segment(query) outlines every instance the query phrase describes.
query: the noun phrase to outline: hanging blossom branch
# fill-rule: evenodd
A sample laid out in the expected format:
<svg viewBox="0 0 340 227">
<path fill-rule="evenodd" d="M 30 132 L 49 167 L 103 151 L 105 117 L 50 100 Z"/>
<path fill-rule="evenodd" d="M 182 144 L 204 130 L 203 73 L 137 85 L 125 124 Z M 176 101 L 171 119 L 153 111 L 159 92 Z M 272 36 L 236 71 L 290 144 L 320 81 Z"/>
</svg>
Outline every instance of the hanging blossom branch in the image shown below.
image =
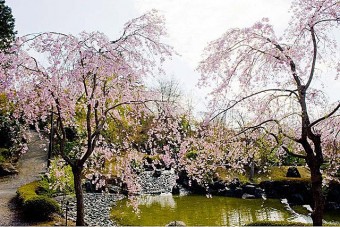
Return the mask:
<svg viewBox="0 0 340 227">
<path fill-rule="evenodd" d="M 287 92 L 291 94 L 294 94 L 297 98 L 296 90 L 282 89 L 265 89 L 267 90 L 263 90 L 244 97 L 238 100 L 232 102 L 235 102 L 227 108 L 223 110 L 216 114 L 215 115 L 214 117 L 210 118 L 209 122 L 213 121 L 216 118 L 220 115 L 226 112 L 234 107 L 241 102 L 245 100 L 258 95 L 262 93 L 274 91 Z"/>
</svg>

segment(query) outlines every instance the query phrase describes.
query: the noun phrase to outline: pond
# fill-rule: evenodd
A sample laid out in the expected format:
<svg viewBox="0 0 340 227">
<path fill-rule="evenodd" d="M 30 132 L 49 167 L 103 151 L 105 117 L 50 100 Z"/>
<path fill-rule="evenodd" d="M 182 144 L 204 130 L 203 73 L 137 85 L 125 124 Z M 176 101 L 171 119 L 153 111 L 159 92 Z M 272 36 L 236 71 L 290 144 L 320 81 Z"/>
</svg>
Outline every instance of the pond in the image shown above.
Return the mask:
<svg viewBox="0 0 340 227">
<path fill-rule="evenodd" d="M 308 206 L 298 206 L 293 209 L 283 200 L 267 199 L 253 199 L 251 200 L 227 197 L 222 197 L 216 196 L 212 198 L 207 198 L 203 196 L 196 195 L 178 196 L 172 196 L 170 193 L 165 195 L 145 195 L 137 197 L 135 202 L 138 202 L 138 213 L 134 212 L 129 200 L 125 199 L 118 202 L 112 209 L 110 217 L 120 225 L 164 226 L 172 221 L 182 221 L 189 226 L 223 226 L 242 225 L 256 221 L 268 220 L 277 221 L 312 222 L 308 212 Z M 340 224 L 340 215 L 339 214 L 326 214 L 324 219 L 328 222 Z"/>
</svg>

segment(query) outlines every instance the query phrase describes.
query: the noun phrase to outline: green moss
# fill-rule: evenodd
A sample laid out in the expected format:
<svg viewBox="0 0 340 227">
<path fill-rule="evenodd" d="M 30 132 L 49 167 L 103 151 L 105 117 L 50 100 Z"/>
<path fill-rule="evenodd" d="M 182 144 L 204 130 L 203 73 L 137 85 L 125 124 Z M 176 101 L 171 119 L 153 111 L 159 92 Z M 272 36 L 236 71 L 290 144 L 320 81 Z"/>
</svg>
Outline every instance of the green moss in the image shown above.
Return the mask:
<svg viewBox="0 0 340 227">
<path fill-rule="evenodd" d="M 296 178 L 286 177 L 287 169 L 288 171 L 289 166 L 271 166 L 273 167 L 268 167 L 268 170 L 264 173 L 259 174 L 255 174 L 255 175 L 254 179 L 255 183 L 259 183 L 263 181 L 293 181 L 306 182 L 306 183 L 310 182 L 310 171 L 305 167 L 301 166 L 297 166 L 297 168 L 301 176 L 301 178 Z"/>
<path fill-rule="evenodd" d="M 272 167 L 268 167 L 266 172 L 262 173 L 255 173 L 255 175 L 253 181 L 255 183 L 259 183 L 263 181 L 293 181 L 306 182 L 306 183 L 310 182 L 310 172 L 307 168 L 302 166 L 298 166 L 297 168 L 301 176 L 301 178 L 294 178 L 286 177 L 287 169 L 288 171 L 289 166 L 270 166 Z M 233 178 L 237 178 L 243 183 L 249 182 L 249 180 L 248 173 L 244 174 L 243 174 L 231 169 L 226 169 L 222 167 L 218 167 L 216 171 L 219 177 L 219 179 L 229 181 L 227 180 L 232 180 Z"/>
<path fill-rule="evenodd" d="M 23 202 L 24 202 L 29 199 L 37 195 L 36 191 L 35 191 L 39 184 L 39 181 L 35 181 L 30 183 L 29 183 L 18 188 L 17 193 L 19 199 Z"/>
<path fill-rule="evenodd" d="M 40 181 L 36 181 L 29 183 L 18 188 L 17 193 L 19 200 L 20 201 L 25 215 L 33 219 L 40 220 L 48 219 L 52 213 L 59 212 L 60 208 L 59 204 L 54 200 L 43 194 L 46 193 L 46 185 L 42 185 Z"/>
<path fill-rule="evenodd" d="M 309 223 L 291 222 L 287 221 L 256 221 L 247 224 L 244 226 L 310 226 L 313 224 Z"/>
</svg>

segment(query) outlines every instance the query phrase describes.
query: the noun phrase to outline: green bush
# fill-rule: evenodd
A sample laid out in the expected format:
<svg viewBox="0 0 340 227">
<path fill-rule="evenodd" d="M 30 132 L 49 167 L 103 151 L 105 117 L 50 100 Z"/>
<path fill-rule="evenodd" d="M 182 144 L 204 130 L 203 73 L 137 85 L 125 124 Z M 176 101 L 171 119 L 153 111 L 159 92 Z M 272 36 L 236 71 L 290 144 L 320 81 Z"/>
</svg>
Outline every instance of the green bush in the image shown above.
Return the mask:
<svg viewBox="0 0 340 227">
<path fill-rule="evenodd" d="M 59 204 L 54 200 L 50 198 L 45 195 L 37 194 L 37 192 L 43 192 L 46 190 L 43 190 L 44 186 L 40 184 L 40 181 L 35 181 L 30 183 L 29 183 L 18 188 L 17 193 L 20 202 L 21 202 L 23 210 L 25 216 L 29 217 L 33 219 L 40 220 L 48 219 L 52 213 L 59 212 L 60 208 Z"/>
<path fill-rule="evenodd" d="M 37 195 L 37 196 L 32 197 L 26 201 L 23 205 L 23 210 L 26 216 L 31 217 L 35 219 L 48 219 L 52 213 L 58 212 L 60 208 L 59 209 L 59 204 L 54 200 L 45 196 L 41 196 Z"/>
<path fill-rule="evenodd" d="M 9 149 L 5 148 L 0 148 L 0 163 L 7 161 L 10 157 L 11 155 Z"/>
</svg>

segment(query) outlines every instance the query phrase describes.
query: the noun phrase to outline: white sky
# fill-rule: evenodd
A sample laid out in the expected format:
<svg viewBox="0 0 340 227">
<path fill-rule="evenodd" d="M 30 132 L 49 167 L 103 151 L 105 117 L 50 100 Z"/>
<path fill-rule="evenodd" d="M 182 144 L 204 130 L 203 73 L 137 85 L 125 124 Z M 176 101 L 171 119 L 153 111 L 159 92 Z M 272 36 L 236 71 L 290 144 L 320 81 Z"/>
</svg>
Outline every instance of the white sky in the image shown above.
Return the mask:
<svg viewBox="0 0 340 227">
<path fill-rule="evenodd" d="M 217 38 L 229 28 L 249 26 L 264 17 L 269 18 L 279 36 L 287 25 L 290 18 L 288 12 L 291 0 L 29 0 L 6 0 L 6 4 L 10 6 L 16 21 L 15 25 L 19 35 L 38 32 L 53 31 L 76 34 L 82 31 L 101 31 L 113 39 L 118 37 L 125 22 L 154 8 L 158 10 L 165 16 L 169 37 L 169 44 L 173 45 L 180 55 L 167 65 L 166 70 L 169 76 L 172 76 L 178 80 L 184 92 L 188 97 L 193 99 L 193 104 L 198 106 L 197 109 L 202 110 L 206 102 L 204 98 L 207 91 L 200 91 L 195 87 L 200 75 L 194 71 L 200 58 L 203 49 L 209 41 Z M 331 90 L 340 87 L 340 83 L 336 83 Z"/>
</svg>

